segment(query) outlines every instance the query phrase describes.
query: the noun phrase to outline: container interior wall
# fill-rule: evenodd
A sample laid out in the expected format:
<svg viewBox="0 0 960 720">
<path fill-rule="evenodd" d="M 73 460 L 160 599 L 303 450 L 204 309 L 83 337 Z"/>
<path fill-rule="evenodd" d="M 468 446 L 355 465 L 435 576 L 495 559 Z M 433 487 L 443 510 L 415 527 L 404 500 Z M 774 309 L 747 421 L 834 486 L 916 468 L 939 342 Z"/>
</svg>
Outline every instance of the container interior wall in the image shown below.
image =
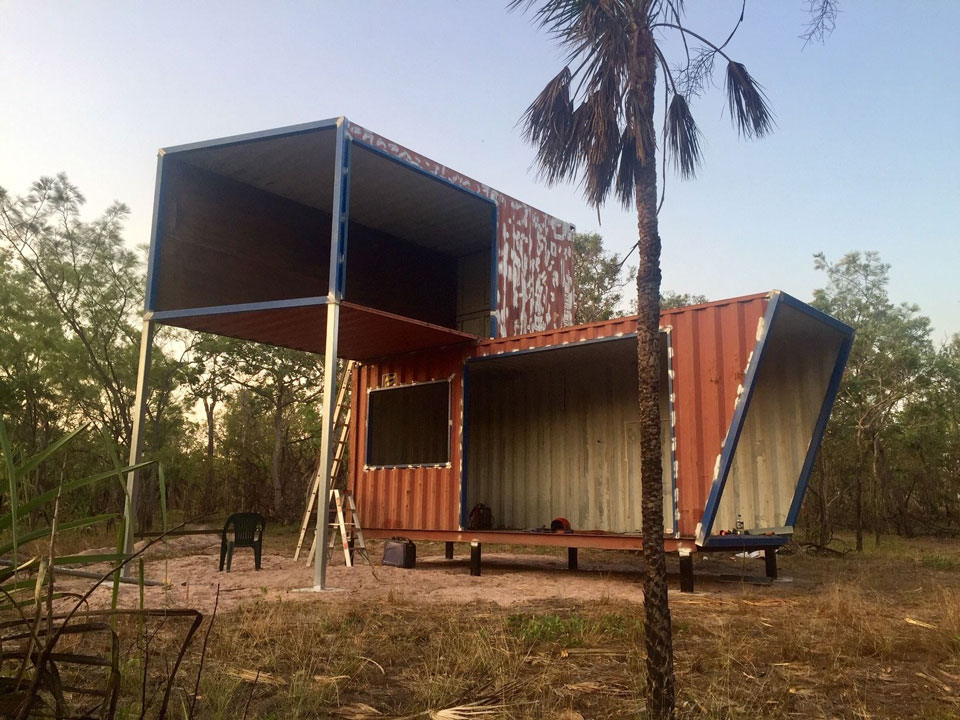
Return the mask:
<svg viewBox="0 0 960 720">
<path fill-rule="evenodd" d="M 159 212 L 158 264 L 152 310 L 168 310 L 327 295 L 330 237 L 330 213 L 186 163 L 175 155 L 168 155 L 164 160 Z"/>
<path fill-rule="evenodd" d="M 639 452 L 640 426 L 637 409 L 636 341 L 633 337 L 492 358 L 470 363 L 468 380 L 466 473 L 467 509 L 481 502 L 492 508 L 495 528 L 526 529 L 548 526 L 555 517 L 565 517 L 577 531 L 637 532 L 642 530 Z M 672 478 L 670 472 L 670 428 L 667 383 L 662 383 L 661 402 L 665 531 L 673 532 Z M 662 334 L 662 377 L 666 380 L 667 364 L 666 339 Z"/>
<path fill-rule="evenodd" d="M 349 225 L 345 299 L 351 302 L 452 329 L 488 335 L 493 244 L 495 240 L 495 204 L 433 174 L 426 173 L 397 158 L 387 157 L 362 143 L 354 142 L 350 149 Z M 474 321 L 477 312 L 485 313 L 486 325 Z"/>
<path fill-rule="evenodd" d="M 354 303 L 444 327 L 457 329 L 457 258 L 411 243 L 392 235 L 367 228 L 355 222 L 349 224 L 346 281 L 343 298 Z"/>
<path fill-rule="evenodd" d="M 740 517 L 746 530 L 784 527 L 802 468 L 843 340 L 839 332 L 807 314 L 785 305 L 779 308 L 769 331 L 767 345 L 758 368 L 753 392 L 711 533 L 735 529 Z"/>
<path fill-rule="evenodd" d="M 456 329 L 482 337 L 490 337 L 490 320 L 492 303 L 491 292 L 491 275 L 492 249 L 486 249 L 458 258 L 457 275 L 457 322 Z"/>
</svg>

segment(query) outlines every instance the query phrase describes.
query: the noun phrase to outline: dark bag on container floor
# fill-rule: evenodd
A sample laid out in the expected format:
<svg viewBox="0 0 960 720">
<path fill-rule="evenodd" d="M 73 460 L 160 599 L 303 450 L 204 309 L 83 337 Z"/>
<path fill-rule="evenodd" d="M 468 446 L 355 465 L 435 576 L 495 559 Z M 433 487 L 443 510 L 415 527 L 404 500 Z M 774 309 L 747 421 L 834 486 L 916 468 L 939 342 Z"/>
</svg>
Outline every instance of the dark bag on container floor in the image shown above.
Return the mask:
<svg viewBox="0 0 960 720">
<path fill-rule="evenodd" d="M 404 538 L 393 538 L 385 542 L 382 563 L 385 566 L 390 566 L 410 569 L 415 567 L 416 561 L 416 546 L 411 540 Z"/>
</svg>

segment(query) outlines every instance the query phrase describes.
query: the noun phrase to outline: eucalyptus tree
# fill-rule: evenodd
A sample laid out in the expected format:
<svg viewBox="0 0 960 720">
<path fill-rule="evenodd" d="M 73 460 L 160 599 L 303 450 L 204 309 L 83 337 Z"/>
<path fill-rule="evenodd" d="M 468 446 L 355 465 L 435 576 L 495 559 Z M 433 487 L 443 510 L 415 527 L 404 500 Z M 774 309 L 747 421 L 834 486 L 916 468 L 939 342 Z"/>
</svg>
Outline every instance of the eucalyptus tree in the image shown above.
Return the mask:
<svg viewBox="0 0 960 720">
<path fill-rule="evenodd" d="M 304 414 L 304 409 L 312 405 L 322 392 L 322 366 L 313 355 L 305 352 L 254 343 L 242 343 L 234 345 L 232 383 L 261 401 L 262 414 L 269 417 L 271 444 L 269 467 L 270 484 L 272 491 L 272 512 L 274 517 L 284 519 L 293 498 L 288 490 L 292 475 L 284 470 L 288 454 L 293 446 L 312 440 L 312 433 L 302 434 L 297 420 Z M 299 499 L 299 486 L 295 497 Z M 291 434 L 301 434 L 298 439 Z M 300 473 L 293 473 L 295 479 Z"/>
<path fill-rule="evenodd" d="M 814 305 L 856 328 L 857 332 L 834 411 L 836 429 L 829 434 L 825 443 L 824 460 L 842 468 L 846 466 L 854 481 L 854 521 L 857 551 L 863 551 L 864 511 L 868 502 L 877 544 L 884 524 L 884 488 L 891 492 L 896 481 L 891 480 L 887 445 L 908 409 L 919 424 L 921 406 L 944 405 L 941 400 L 922 402 L 930 394 L 939 395 L 935 380 L 941 374 L 932 340 L 930 319 L 919 313 L 919 308 L 911 304 L 895 304 L 888 296 L 889 267 L 876 252 L 849 252 L 833 263 L 822 253 L 815 255 L 815 267 L 827 275 L 827 285 L 814 291 Z M 844 439 L 854 452 L 844 450 Z M 900 507 L 905 507 L 906 500 L 901 498 Z"/>
<path fill-rule="evenodd" d="M 637 211 L 638 371 L 645 576 L 644 591 L 648 710 L 657 718 L 673 716 L 675 700 L 672 642 L 663 540 L 660 444 L 658 335 L 661 281 L 658 212 L 656 89 L 658 72 L 664 79 L 663 164 L 669 158 L 682 178 L 693 177 L 702 159 L 700 133 L 691 110 L 691 101 L 711 86 L 717 59 L 724 61 L 727 103 L 733 123 L 740 137 L 759 138 L 773 130 L 774 118 L 763 90 L 743 64 L 732 57 L 727 48 L 745 18 L 745 0 L 731 33 L 717 43 L 687 26 L 683 0 L 512 0 L 508 7 L 532 10 L 535 22 L 567 51 L 567 63 L 530 105 L 522 120 L 526 139 L 535 146 L 542 179 L 549 183 L 579 181 L 588 202 L 599 209 L 612 194 L 624 207 Z M 836 16 L 836 0 L 810 0 L 811 20 L 804 33 L 806 39 L 820 39 L 831 30 Z M 678 63 L 671 64 L 666 57 L 672 47 L 682 48 Z M 671 36 L 677 40 L 671 47 L 665 41 Z"/>
<path fill-rule="evenodd" d="M 623 289 L 630 281 L 626 276 L 632 269 L 623 270 L 623 260 L 618 254 L 609 252 L 605 248 L 602 236 L 596 233 L 585 234 L 577 233 L 574 237 L 574 287 L 575 291 L 574 312 L 574 323 L 579 324 L 609 319 L 622 313 Z"/>
<path fill-rule="evenodd" d="M 54 178 L 42 177 L 25 196 L 14 197 L 0 190 L 0 246 L 6 249 L 22 282 L 57 320 L 68 343 L 59 354 L 69 367 L 82 368 L 89 381 L 71 388 L 71 394 L 84 416 L 93 419 L 118 444 L 127 444 L 132 430 L 131 399 L 136 377 L 129 359 L 135 356 L 138 330 L 133 322 L 142 306 L 142 279 L 139 256 L 125 246 L 121 231 L 129 211 L 122 203 L 115 203 L 93 222 L 83 222 L 79 213 L 86 199 L 62 174 Z M 65 372 L 66 377 L 75 378 L 77 372 Z"/>
<path fill-rule="evenodd" d="M 129 446 L 132 430 L 132 409 L 140 334 L 139 319 L 143 305 L 143 253 L 130 248 L 122 235 L 128 207 L 116 202 L 92 222 L 83 220 L 84 195 L 62 174 L 55 177 L 40 177 L 23 196 L 15 196 L 0 188 L 0 343 L 0 405 L 15 418 L 11 428 L 37 450 L 48 443 L 52 428 L 59 431 L 91 420 L 110 446 Z M 147 448 L 151 456 L 170 445 L 183 428 L 183 410 L 179 391 L 183 361 L 175 352 L 183 346 L 168 329 L 157 334 L 147 410 L 148 421 Z M 142 493 L 137 516 L 147 529 L 156 505 L 156 466 L 144 473 L 146 492 Z M 42 420 L 47 426 L 41 435 L 37 429 L 27 430 Z M 104 450 L 93 445 L 88 451 L 98 455 Z M 120 486 L 111 485 L 115 496 Z"/>
</svg>

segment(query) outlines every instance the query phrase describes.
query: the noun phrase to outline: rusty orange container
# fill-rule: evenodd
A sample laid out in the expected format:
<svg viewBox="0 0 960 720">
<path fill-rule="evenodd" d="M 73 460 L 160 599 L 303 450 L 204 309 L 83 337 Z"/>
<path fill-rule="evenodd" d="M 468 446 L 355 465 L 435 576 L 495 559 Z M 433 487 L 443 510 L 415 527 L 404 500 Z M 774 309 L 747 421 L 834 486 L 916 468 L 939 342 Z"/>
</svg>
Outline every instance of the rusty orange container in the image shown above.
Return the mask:
<svg viewBox="0 0 960 720">
<path fill-rule="evenodd" d="M 575 530 L 563 543 L 605 547 L 635 547 L 642 534 L 637 446 L 635 316 L 415 353 L 362 364 L 354 375 L 351 480 L 365 525 L 375 535 L 404 534 L 414 538 L 461 540 L 480 529 L 470 529 L 470 511 L 479 503 L 492 509 L 494 526 L 484 530 L 486 540 L 521 543 L 547 543 L 541 529 L 555 517 L 569 518 Z M 852 341 L 853 330 L 785 293 L 776 291 L 665 311 L 661 316 L 663 388 L 661 398 L 665 532 L 675 546 L 713 547 L 727 543 L 772 545 L 785 540 L 791 534 Z M 441 462 L 381 467 L 371 462 L 371 443 L 388 442 L 389 426 L 377 425 L 378 438 L 371 439 L 370 396 L 387 385 L 399 389 L 440 381 L 449 383 L 448 452 Z M 403 426 L 417 427 L 415 411 Z"/>
</svg>

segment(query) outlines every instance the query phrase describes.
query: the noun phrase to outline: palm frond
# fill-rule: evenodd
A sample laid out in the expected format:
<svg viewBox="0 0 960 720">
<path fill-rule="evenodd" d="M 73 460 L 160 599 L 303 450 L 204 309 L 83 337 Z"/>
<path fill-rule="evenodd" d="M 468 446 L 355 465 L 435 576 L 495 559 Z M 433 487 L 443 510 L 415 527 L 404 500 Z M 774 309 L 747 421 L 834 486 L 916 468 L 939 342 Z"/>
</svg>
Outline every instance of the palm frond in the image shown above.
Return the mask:
<svg viewBox="0 0 960 720">
<path fill-rule="evenodd" d="M 578 165 L 577 149 L 571 145 L 574 120 L 573 104 L 570 95 L 570 84 L 572 77 L 569 67 L 564 67 L 545 87 L 527 109 L 521 120 L 524 138 L 537 148 L 537 157 L 541 177 L 549 183 L 571 178 L 575 173 Z"/>
<path fill-rule="evenodd" d="M 686 99 L 683 95 L 674 94 L 668 109 L 666 128 L 666 146 L 675 167 L 681 176 L 686 179 L 694 177 L 702 161 L 702 154 L 700 144 L 701 135 Z"/>
<path fill-rule="evenodd" d="M 624 209 L 629 209 L 634 200 L 636 186 L 640 180 L 639 175 L 642 165 L 637 149 L 637 140 L 628 126 L 622 134 L 615 191 L 617 197 Z"/>
<path fill-rule="evenodd" d="M 597 4 L 589 0 L 549 0 L 541 5 L 534 13 L 534 22 L 552 36 L 563 41 L 569 39 L 577 31 L 577 27 L 585 11 L 589 10 L 591 6 Z M 539 0 L 510 0 L 507 5 L 508 11 L 518 10 L 525 12 L 536 6 Z"/>
<path fill-rule="evenodd" d="M 615 83 L 602 84 L 575 110 L 572 135 L 574 150 L 583 160 L 582 186 L 587 201 L 597 208 L 606 201 L 616 173 L 621 137 L 618 114 L 619 100 L 614 96 L 619 92 Z"/>
<path fill-rule="evenodd" d="M 655 156 L 656 145 L 655 134 L 650 113 L 645 111 L 640 94 L 631 90 L 625 94 L 623 103 L 624 111 L 624 128 L 621 136 L 619 164 L 615 189 L 617 197 L 626 210 L 634 203 L 636 186 L 642 181 L 641 176 L 647 162 L 652 161 Z"/>
<path fill-rule="evenodd" d="M 467 720 L 478 717 L 502 716 L 507 706 L 501 705 L 491 705 L 469 704 L 438 710 L 429 710 L 427 713 L 431 720 Z"/>
<path fill-rule="evenodd" d="M 808 10 L 810 18 L 801 36 L 804 41 L 804 47 L 811 42 L 823 42 L 827 36 L 833 32 L 839 11 L 838 0 L 807 0 Z"/>
<path fill-rule="evenodd" d="M 731 116 L 740 136 L 750 138 L 764 136 L 773 130 L 775 123 L 773 115 L 762 87 L 753 79 L 743 64 L 731 61 L 727 65 L 726 84 L 727 98 Z"/>
</svg>

